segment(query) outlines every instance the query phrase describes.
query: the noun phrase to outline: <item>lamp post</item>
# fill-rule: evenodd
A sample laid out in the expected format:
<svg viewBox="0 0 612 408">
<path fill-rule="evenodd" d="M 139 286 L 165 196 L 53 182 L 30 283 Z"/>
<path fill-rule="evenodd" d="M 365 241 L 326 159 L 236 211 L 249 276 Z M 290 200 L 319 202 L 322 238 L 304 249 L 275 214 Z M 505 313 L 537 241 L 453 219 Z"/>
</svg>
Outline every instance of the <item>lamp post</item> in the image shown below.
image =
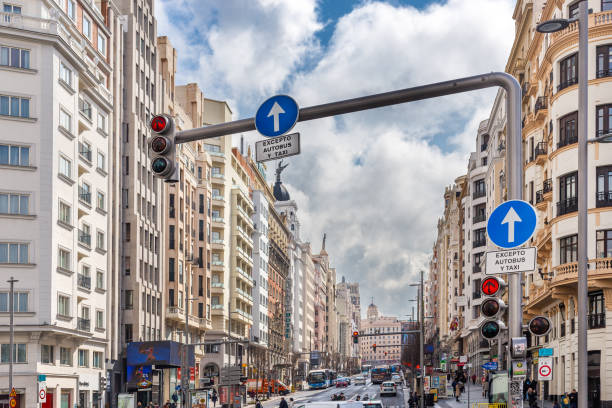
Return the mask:
<svg viewBox="0 0 612 408">
<path fill-rule="evenodd" d="M 578 368 L 577 372 L 578 382 L 578 407 L 587 407 L 588 378 L 587 363 L 588 350 L 587 341 L 588 284 L 587 267 L 588 258 L 587 253 L 588 233 L 588 197 L 587 193 L 588 179 L 588 169 L 587 165 L 588 155 L 587 145 L 588 127 L 588 2 L 584 0 L 579 3 L 578 20 L 579 29 L 578 62 L 578 166 L 578 186 L 584 189 L 583 193 L 578 195 L 578 251 L 577 255 L 578 271 L 578 295 L 578 316 L 583 318 L 579 319 L 578 330 Z M 539 33 L 551 33 L 559 31 L 565 28 L 577 19 L 556 19 L 540 23 L 536 28 Z"/>
<path fill-rule="evenodd" d="M 424 362 L 424 309 L 423 278 L 424 273 L 422 269 L 420 272 L 420 284 L 412 284 L 409 286 L 418 286 L 418 306 L 419 328 L 420 326 L 419 333 L 420 340 L 419 342 L 420 364 L 421 371 L 420 376 L 419 389 L 419 393 L 421 397 L 419 401 L 419 406 L 422 408 L 425 406 L 424 401 L 424 375 L 425 371 Z"/>
<path fill-rule="evenodd" d="M 11 276 L 9 280 L 7 281 L 10 285 L 9 298 L 9 330 L 10 334 L 9 345 L 9 393 L 12 392 L 13 386 L 13 373 L 14 355 L 16 354 L 14 351 L 14 283 L 19 282 Z"/>
</svg>

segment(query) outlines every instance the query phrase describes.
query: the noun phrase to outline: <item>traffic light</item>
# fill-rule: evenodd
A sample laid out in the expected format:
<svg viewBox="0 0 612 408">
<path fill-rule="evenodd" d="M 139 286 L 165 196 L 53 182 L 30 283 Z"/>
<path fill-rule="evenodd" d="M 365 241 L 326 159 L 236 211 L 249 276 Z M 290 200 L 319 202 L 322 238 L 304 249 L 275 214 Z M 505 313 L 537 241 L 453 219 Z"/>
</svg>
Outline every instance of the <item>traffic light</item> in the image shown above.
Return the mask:
<svg viewBox="0 0 612 408">
<path fill-rule="evenodd" d="M 506 285 L 502 279 L 495 277 L 487 277 L 481 284 L 481 291 L 486 296 L 482 302 L 480 307 L 481 313 L 485 318 L 480 327 L 480 331 L 483 338 L 487 340 L 495 339 L 505 327 L 504 322 L 497 317 L 502 315 L 506 307 L 505 303 L 498 297 L 503 291 Z"/>
<path fill-rule="evenodd" d="M 102 391 L 106 388 L 107 380 L 105 375 L 100 375 L 99 380 L 99 390 Z"/>
<path fill-rule="evenodd" d="M 178 168 L 176 159 L 175 138 L 175 128 L 174 121 L 169 115 L 156 115 L 151 120 L 150 125 L 153 135 L 149 140 L 149 145 L 151 160 L 151 169 L 154 176 L 164 179 L 167 182 L 178 182 Z"/>
<path fill-rule="evenodd" d="M 375 342 L 372 346 L 373 351 L 376 352 L 376 344 Z"/>
<path fill-rule="evenodd" d="M 543 316 L 538 316 L 529 321 L 528 328 L 531 333 L 536 336 L 545 336 L 550 331 L 551 327 L 551 322 L 547 317 Z"/>
<path fill-rule="evenodd" d="M 359 333 L 358 331 L 354 331 L 352 335 L 353 339 L 353 343 L 356 344 L 358 343 L 358 339 Z"/>
</svg>

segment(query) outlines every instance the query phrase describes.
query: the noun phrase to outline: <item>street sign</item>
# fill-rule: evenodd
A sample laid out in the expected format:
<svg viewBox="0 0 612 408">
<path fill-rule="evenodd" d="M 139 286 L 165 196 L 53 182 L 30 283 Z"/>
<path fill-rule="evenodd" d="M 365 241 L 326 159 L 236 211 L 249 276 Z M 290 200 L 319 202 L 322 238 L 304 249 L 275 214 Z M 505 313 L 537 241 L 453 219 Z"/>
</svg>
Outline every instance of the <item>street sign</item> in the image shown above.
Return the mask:
<svg viewBox="0 0 612 408">
<path fill-rule="evenodd" d="M 17 404 L 16 401 L 15 397 L 10 397 L 10 401 L 9 404 L 10 408 L 15 408 Z"/>
<path fill-rule="evenodd" d="M 527 364 L 525 360 L 513 360 L 512 363 L 512 379 L 525 379 L 527 375 Z"/>
<path fill-rule="evenodd" d="M 46 393 L 47 395 L 46 386 L 46 382 L 39 382 L 38 385 L 38 395 L 39 399 L 38 402 L 41 403 L 45 403 L 46 401 Z"/>
<path fill-rule="evenodd" d="M 266 139 L 256 142 L 255 146 L 256 158 L 256 162 L 262 162 L 279 159 L 300 154 L 300 133 L 293 133 L 287 135 L 279 136 L 272 138 Z"/>
<path fill-rule="evenodd" d="M 14 386 L 11 390 L 10 394 L 9 395 L 10 398 L 15 398 L 16 396 L 16 392 Z"/>
<path fill-rule="evenodd" d="M 486 252 L 486 265 L 485 274 L 490 275 L 525 272 L 535 270 L 536 251 L 536 247 L 530 247 L 526 248 L 521 248 L 499 251 Z"/>
<path fill-rule="evenodd" d="M 540 357 L 538 360 L 538 381 L 552 381 L 552 367 L 553 361 L 552 357 Z"/>
<path fill-rule="evenodd" d="M 467 300 L 466 296 L 457 296 L 456 298 L 457 306 L 466 306 L 467 304 Z"/>
<path fill-rule="evenodd" d="M 285 95 L 276 95 L 263 102 L 258 109 L 255 116 L 255 125 L 258 132 L 264 136 L 271 137 L 281 136 L 291 130 L 297 121 L 299 114 L 299 108 L 297 102 L 289 96 Z"/>
<path fill-rule="evenodd" d="M 496 207 L 489 217 L 487 224 L 487 234 L 490 240 L 496 245 L 502 248 L 515 248 L 520 246 L 531 238 L 535 230 L 537 222 L 537 217 L 534 207 L 526 201 L 518 200 L 511 200 L 503 203 Z"/>
<path fill-rule="evenodd" d="M 538 356 L 540 357 L 544 357 L 553 356 L 554 354 L 554 349 L 552 348 L 542 348 L 538 350 Z"/>
<path fill-rule="evenodd" d="M 459 357 L 459 362 L 462 363 L 467 363 L 467 355 L 463 355 Z"/>
<path fill-rule="evenodd" d="M 38 374 L 38 381 L 41 382 L 45 382 L 46 380 L 46 375 L 44 374 Z"/>
<path fill-rule="evenodd" d="M 498 368 L 498 363 L 496 362 L 488 362 L 486 363 L 481 365 L 481 367 L 487 370 L 497 370 Z"/>
<path fill-rule="evenodd" d="M 500 284 L 498 280 L 497 279 L 493 277 L 489 277 L 484 280 L 481 285 L 481 289 L 484 294 L 488 296 L 493 296 L 498 292 L 500 288 Z"/>
</svg>

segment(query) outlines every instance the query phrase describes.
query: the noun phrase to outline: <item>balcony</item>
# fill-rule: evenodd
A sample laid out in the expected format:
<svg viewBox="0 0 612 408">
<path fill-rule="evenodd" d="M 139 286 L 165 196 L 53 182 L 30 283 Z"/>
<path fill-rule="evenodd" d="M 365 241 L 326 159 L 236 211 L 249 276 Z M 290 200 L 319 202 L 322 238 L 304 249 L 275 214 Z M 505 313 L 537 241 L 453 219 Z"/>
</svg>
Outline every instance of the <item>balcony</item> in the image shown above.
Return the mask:
<svg viewBox="0 0 612 408">
<path fill-rule="evenodd" d="M 522 85 L 522 97 L 525 98 L 528 96 L 530 87 L 530 83 L 528 82 L 524 82 Z"/>
<path fill-rule="evenodd" d="M 480 214 L 473 217 L 473 224 L 474 224 L 486 221 L 486 214 Z"/>
<path fill-rule="evenodd" d="M 224 222 L 224 218 L 222 217 L 212 217 L 213 228 L 214 227 L 223 227 Z M 215 225 L 216 224 L 218 225 Z"/>
<path fill-rule="evenodd" d="M 547 146 L 545 142 L 538 142 L 534 150 L 536 164 L 540 165 L 544 164 L 547 158 Z"/>
<path fill-rule="evenodd" d="M 588 317 L 588 329 L 596 329 L 605 328 L 606 326 L 605 317 L 605 313 L 598 313 L 596 314 L 589 314 Z"/>
<path fill-rule="evenodd" d="M 211 245 L 212 247 L 212 249 L 219 250 L 223 250 L 225 245 L 223 240 L 221 239 L 212 239 Z"/>
<path fill-rule="evenodd" d="M 211 292 L 214 293 L 223 293 L 224 287 L 224 283 L 222 282 L 215 282 L 211 283 Z"/>
<path fill-rule="evenodd" d="M 612 129 L 600 129 L 596 130 L 596 138 L 598 138 L 612 134 Z M 604 141 L 603 143 L 605 143 Z"/>
<path fill-rule="evenodd" d="M 79 186 L 79 200 L 91 206 L 91 193 L 89 192 L 90 191 L 85 189 L 81 186 Z"/>
<path fill-rule="evenodd" d="M 562 200 L 557 203 L 557 216 L 559 216 L 573 212 L 577 211 L 578 210 L 577 201 L 577 197 L 572 197 Z"/>
<path fill-rule="evenodd" d="M 596 193 L 596 207 L 607 207 L 612 206 L 612 191 L 602 191 Z"/>
<path fill-rule="evenodd" d="M 166 310 L 166 318 L 171 320 L 175 320 L 180 322 L 184 322 L 184 318 L 183 309 L 175 306 L 168 306 Z"/>
<path fill-rule="evenodd" d="M 91 246 L 91 234 L 88 233 L 80 229 L 78 231 L 78 242 L 90 248 Z"/>
<path fill-rule="evenodd" d="M 535 118 L 536 122 L 543 120 L 546 116 L 548 107 L 547 106 L 547 99 L 545 96 L 541 96 L 536 99 L 536 102 L 534 108 Z"/>
<path fill-rule="evenodd" d="M 78 317 L 77 320 L 77 329 L 81 331 L 90 332 L 91 323 L 90 319 L 82 318 L 83 317 Z"/>
<path fill-rule="evenodd" d="M 602 281 L 612 279 L 612 258 L 596 258 L 588 261 L 589 266 L 588 279 L 588 283 L 589 289 L 601 289 Z M 577 262 L 572 262 L 553 267 L 553 277 L 551 281 L 551 286 L 555 287 L 570 286 L 574 291 L 577 283 L 578 269 Z"/>
<path fill-rule="evenodd" d="M 91 289 L 91 277 L 83 274 L 78 274 L 77 277 L 77 283 L 78 287 L 83 288 L 89 290 Z"/>
<path fill-rule="evenodd" d="M 486 245 L 486 239 L 482 239 L 480 240 L 474 240 L 473 243 L 473 248 L 481 247 Z"/>
<path fill-rule="evenodd" d="M 484 143 L 480 145 L 482 146 L 481 147 L 480 151 L 482 152 L 486 151 L 488 144 L 489 143 Z"/>
<path fill-rule="evenodd" d="M 224 264 L 225 263 L 221 260 L 214 260 L 210 263 L 212 264 L 212 269 L 215 270 L 223 270 Z"/>
<path fill-rule="evenodd" d="M 484 190 L 476 190 L 478 191 L 474 191 L 472 195 L 472 198 L 475 199 L 483 197 L 487 196 L 486 195 L 486 191 Z"/>
<path fill-rule="evenodd" d="M 576 76 L 565 81 L 560 82 L 560 83 L 557 87 L 557 92 L 559 92 L 564 89 L 578 83 L 578 79 Z"/>
<path fill-rule="evenodd" d="M 79 142 L 79 156 L 85 160 L 90 164 L 91 164 L 92 158 L 92 149 Z"/>
<path fill-rule="evenodd" d="M 221 195 L 213 195 L 212 198 L 213 201 L 224 202 L 225 202 L 225 200 L 223 196 Z"/>
</svg>

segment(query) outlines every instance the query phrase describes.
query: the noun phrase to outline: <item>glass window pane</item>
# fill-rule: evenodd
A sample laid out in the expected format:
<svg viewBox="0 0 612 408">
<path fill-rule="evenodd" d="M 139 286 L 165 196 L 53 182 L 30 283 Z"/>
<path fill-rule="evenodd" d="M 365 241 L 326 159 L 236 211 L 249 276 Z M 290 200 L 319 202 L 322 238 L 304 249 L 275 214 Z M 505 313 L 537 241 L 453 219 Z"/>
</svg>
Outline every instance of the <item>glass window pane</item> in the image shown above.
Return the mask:
<svg viewBox="0 0 612 408">
<path fill-rule="evenodd" d="M 21 67 L 29 69 L 30 67 L 30 51 L 26 50 L 21 50 Z"/>
<path fill-rule="evenodd" d="M 5 66 L 9 65 L 9 48 L 7 47 L 1 47 L 0 50 L 0 65 L 4 65 Z"/>
<path fill-rule="evenodd" d="M 29 154 L 30 148 L 28 147 L 21 147 L 21 156 L 20 165 L 25 166 L 29 166 Z"/>
<path fill-rule="evenodd" d="M 20 263 L 24 263 L 24 264 L 29 262 L 28 253 L 28 245 L 26 244 L 20 244 L 19 257 Z"/>
<path fill-rule="evenodd" d="M 9 146 L 5 145 L 0 145 L 0 164 L 6 165 L 9 164 Z"/>
<path fill-rule="evenodd" d="M 8 261 L 8 244 L 4 243 L 0 243 L 0 263 L 7 263 Z"/>
<path fill-rule="evenodd" d="M 21 117 L 29 117 L 29 99 L 24 98 L 22 99 L 21 100 Z"/>
<path fill-rule="evenodd" d="M 26 345 L 24 344 L 18 344 L 17 347 L 17 356 L 16 361 L 19 362 L 26 362 Z"/>
<path fill-rule="evenodd" d="M 8 293 L 0 293 L 0 312 L 7 312 L 9 311 L 8 300 Z"/>
<path fill-rule="evenodd" d="M 5 214 L 7 214 L 9 209 L 8 208 L 8 194 L 0 194 L 0 213 Z"/>
<path fill-rule="evenodd" d="M 15 14 L 21 14 L 21 10 L 23 9 L 19 6 L 13 6 L 13 8 L 12 12 Z"/>
<path fill-rule="evenodd" d="M 5 115 L 9 115 L 9 97 L 7 96 L 0 96 L 0 114 Z"/>
<path fill-rule="evenodd" d="M 11 57 L 10 66 L 15 67 L 19 67 L 20 53 L 20 49 L 16 48 L 11 48 Z"/>
<path fill-rule="evenodd" d="M 20 98 L 16 97 L 11 97 L 11 108 L 10 115 L 13 116 L 19 116 L 19 112 Z"/>
<path fill-rule="evenodd" d="M 19 213 L 22 214 L 29 214 L 29 196 L 21 196 L 20 203 Z"/>
<path fill-rule="evenodd" d="M 27 312 L 28 310 L 28 294 L 26 293 L 19 293 L 19 303 L 18 301 L 19 308 L 18 312 Z"/>
<path fill-rule="evenodd" d="M 19 210 L 19 196 L 17 195 L 10 195 L 10 206 L 9 210 L 11 214 L 17 214 Z"/>
<path fill-rule="evenodd" d="M 11 146 L 10 149 L 10 164 L 13 165 L 20 165 L 19 155 L 20 149 L 18 146 Z"/>
<path fill-rule="evenodd" d="M 9 244 L 9 263 L 18 263 L 18 257 L 19 245 L 17 244 Z"/>
</svg>

